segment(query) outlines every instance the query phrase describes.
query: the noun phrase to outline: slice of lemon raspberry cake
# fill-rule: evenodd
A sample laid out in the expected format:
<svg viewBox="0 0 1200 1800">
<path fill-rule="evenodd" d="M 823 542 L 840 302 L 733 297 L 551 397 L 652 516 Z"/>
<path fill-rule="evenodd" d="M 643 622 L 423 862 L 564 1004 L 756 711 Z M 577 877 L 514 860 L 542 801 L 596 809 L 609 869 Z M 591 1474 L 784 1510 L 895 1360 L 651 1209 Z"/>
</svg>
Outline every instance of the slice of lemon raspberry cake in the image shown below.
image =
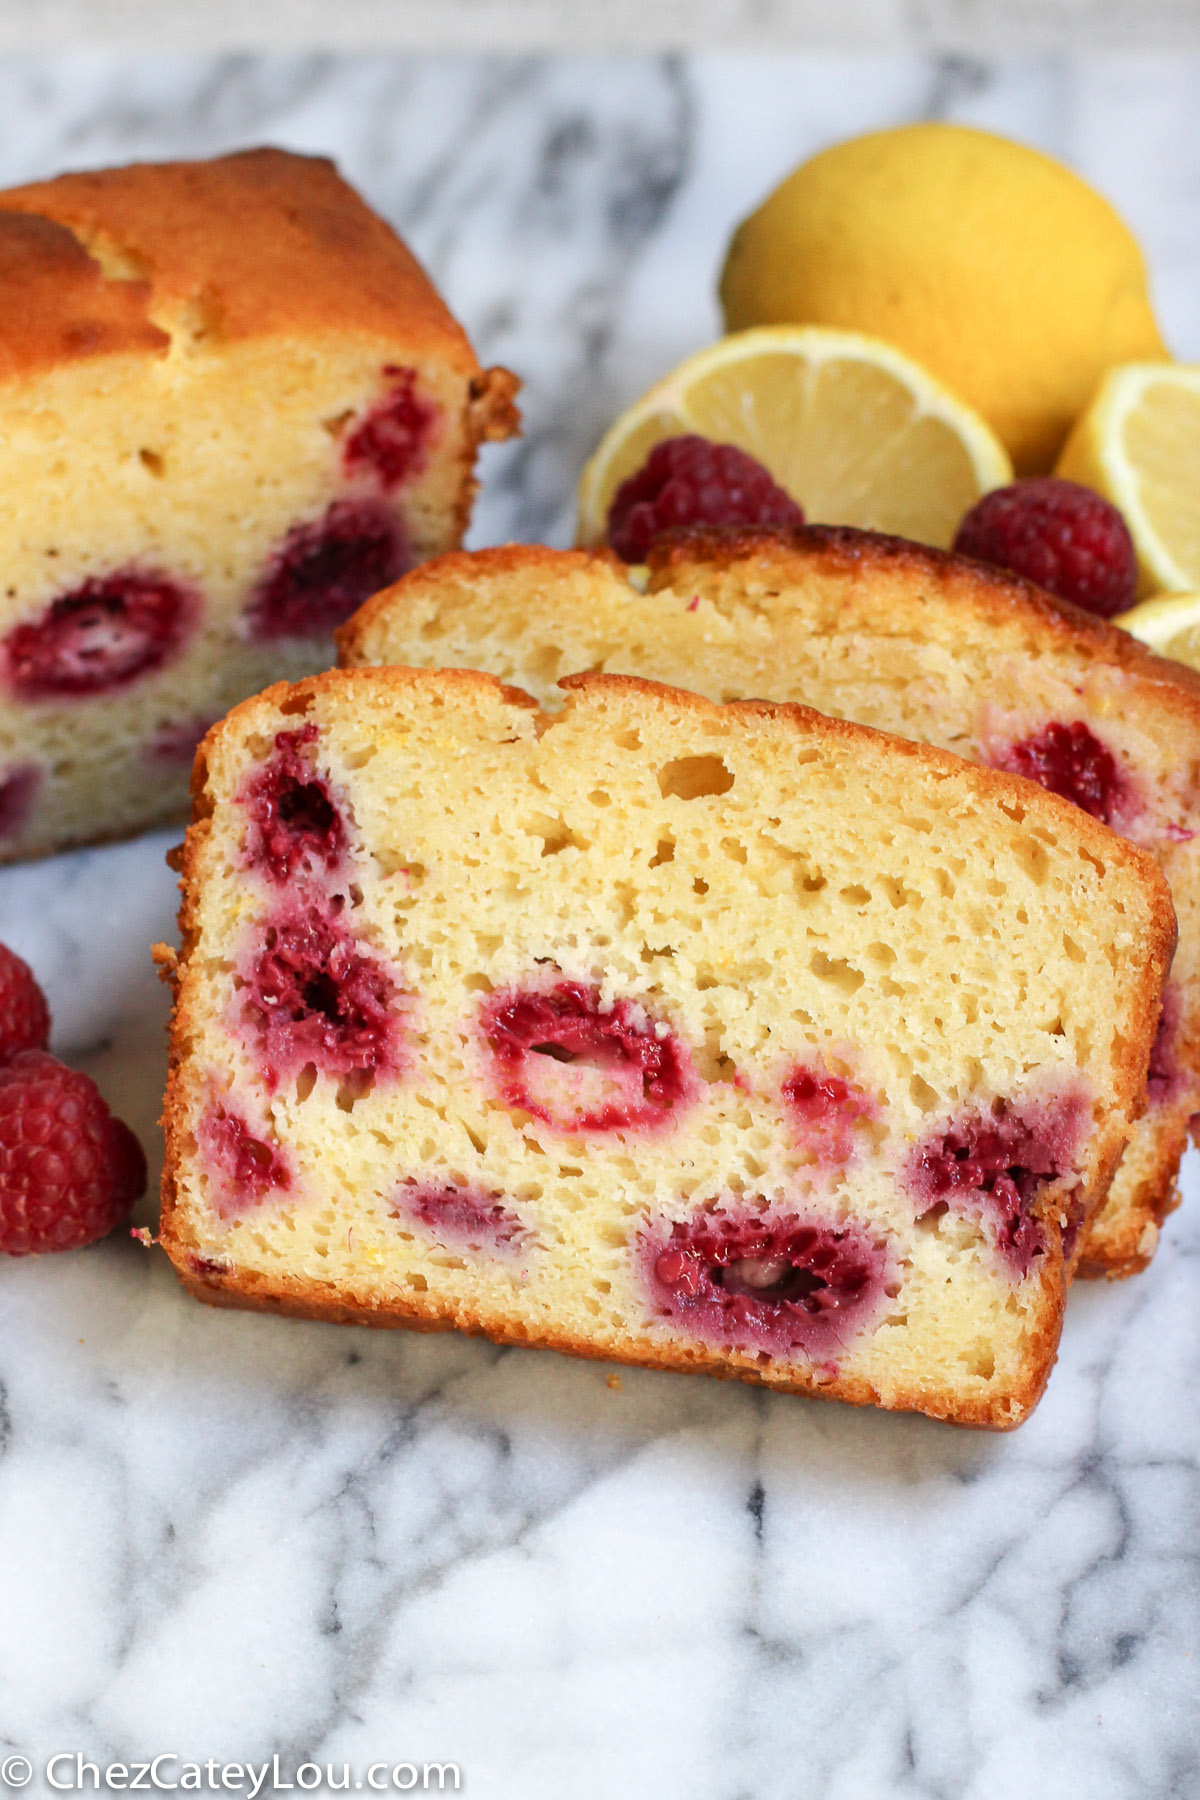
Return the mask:
<svg viewBox="0 0 1200 1800">
<path fill-rule="evenodd" d="M 514 429 L 513 377 L 479 367 L 467 339 L 403 244 L 324 161 L 263 149 L 207 161 L 78 173 L 0 194 L 0 478 L 7 526 L 0 561 L 0 861 L 131 831 L 182 813 L 194 746 L 208 723 L 269 680 L 328 666 L 331 630 L 367 596 L 422 558 L 460 543 L 470 508 L 477 443 Z"/>
<path fill-rule="evenodd" d="M 167 1102 L 163 1240 L 187 1287 L 204 1299 L 319 1317 L 481 1331 L 501 1340 L 715 1373 L 984 1425 L 1015 1425 L 1036 1401 L 1053 1360 L 1076 1231 L 1102 1195 L 1139 1102 L 1175 928 L 1167 888 L 1153 860 L 1056 796 L 935 751 L 786 705 L 725 705 L 629 678 L 577 677 L 557 717 L 483 673 L 374 669 L 331 673 L 248 700 L 205 739 L 182 865 L 182 934 Z"/>
<path fill-rule="evenodd" d="M 682 532 L 652 556 L 648 592 L 606 553 L 513 548 L 440 559 L 371 601 L 338 634 L 344 663 L 469 664 L 517 683 L 553 707 L 560 673 L 603 668 L 677 684 L 717 699 L 765 693 L 941 746 L 973 760 L 1019 773 L 1072 800 L 1155 855 L 1169 880 L 1179 918 L 1179 946 L 1151 1063 L 1145 1110 L 1100 1214 L 1084 1235 L 1083 1273 L 1126 1275 L 1150 1260 L 1162 1220 L 1177 1201 L 1176 1179 L 1190 1119 L 1200 1104 L 1200 678 L 1146 651 L 1127 634 L 1003 572 L 894 538 L 819 526 L 790 534 Z"/>
</svg>

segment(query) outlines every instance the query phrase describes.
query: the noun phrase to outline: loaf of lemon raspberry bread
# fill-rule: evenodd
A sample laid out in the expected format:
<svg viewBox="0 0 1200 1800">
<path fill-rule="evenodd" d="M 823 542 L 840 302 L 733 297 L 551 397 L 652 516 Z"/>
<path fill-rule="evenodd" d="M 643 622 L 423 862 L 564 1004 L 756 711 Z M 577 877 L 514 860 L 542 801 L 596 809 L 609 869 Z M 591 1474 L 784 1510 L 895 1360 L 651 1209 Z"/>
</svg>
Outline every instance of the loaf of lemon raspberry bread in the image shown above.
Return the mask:
<svg viewBox="0 0 1200 1800">
<path fill-rule="evenodd" d="M 1179 945 L 1150 1067 L 1146 1107 L 1101 1212 L 1083 1237 L 1082 1273 L 1116 1276 L 1133 1272 L 1150 1260 L 1163 1219 L 1177 1201 L 1176 1179 L 1190 1119 L 1200 1108 L 1200 685 L 1190 670 L 1152 655 L 1128 635 L 1000 571 L 903 541 L 846 529 L 812 528 L 787 535 L 688 533 L 666 542 L 653 558 L 647 591 L 607 554 L 514 548 L 441 559 L 369 602 L 339 634 L 344 663 L 469 664 L 517 683 L 553 707 L 558 675 L 580 668 L 635 673 L 720 699 L 764 693 L 941 746 L 973 760 L 1018 773 L 1056 791 L 1154 854 L 1170 883 L 1179 920 Z"/>
<path fill-rule="evenodd" d="M 214 160 L 73 174 L 0 194 L 0 482 L 7 524 L 0 552 L 0 861 L 124 833 L 183 814 L 194 746 L 209 723 L 270 680 L 329 666 L 333 625 L 419 559 L 459 544 L 470 510 L 477 443 L 514 429 L 514 377 L 479 367 L 468 341 L 405 246 L 325 161 L 265 149 Z"/>
<path fill-rule="evenodd" d="M 326 1318 L 482 1331 L 500 1340 L 721 1374 L 980 1425 L 1012 1426 L 1035 1404 L 1054 1357 L 1077 1232 L 1101 1197 L 1139 1104 L 1175 930 L 1168 890 L 1153 860 L 1053 794 L 933 750 L 789 706 L 713 703 L 628 677 L 578 677 L 557 716 L 480 672 L 362 669 L 272 687 L 213 729 L 198 756 L 194 819 L 181 857 L 183 904 L 166 1121 L 163 1240 L 186 1285 L 202 1299 Z"/>
</svg>

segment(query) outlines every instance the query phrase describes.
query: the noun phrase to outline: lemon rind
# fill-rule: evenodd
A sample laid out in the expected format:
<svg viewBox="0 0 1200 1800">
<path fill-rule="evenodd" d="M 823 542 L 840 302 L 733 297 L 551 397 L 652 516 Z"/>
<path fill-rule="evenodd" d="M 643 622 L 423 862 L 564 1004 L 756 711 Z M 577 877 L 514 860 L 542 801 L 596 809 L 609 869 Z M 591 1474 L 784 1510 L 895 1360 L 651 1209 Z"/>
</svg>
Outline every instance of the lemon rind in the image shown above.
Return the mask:
<svg viewBox="0 0 1200 1800">
<path fill-rule="evenodd" d="M 1189 630 L 1200 631 L 1200 592 L 1191 591 L 1157 596 L 1115 617 L 1111 622 L 1130 633 L 1149 648 L 1161 654 L 1171 655 L 1171 646 L 1179 642 Z M 1175 659 L 1185 660 L 1195 665 L 1195 657 Z"/>
<path fill-rule="evenodd" d="M 912 394 L 917 406 L 913 421 L 932 416 L 952 426 L 965 446 L 982 493 L 1013 480 L 1012 463 L 998 436 L 980 415 L 923 366 L 886 341 L 864 334 L 826 326 L 756 326 L 727 336 L 685 358 L 622 413 L 605 434 L 584 469 L 579 482 L 577 544 L 588 545 L 603 540 L 607 511 L 614 487 L 605 477 L 621 444 L 655 413 L 677 418 L 682 431 L 689 428 L 687 395 L 713 367 L 725 368 L 770 352 L 793 351 L 815 367 L 838 357 L 853 357 L 884 369 Z"/>
<path fill-rule="evenodd" d="M 1110 370 L 1072 432 L 1057 465 L 1057 474 L 1097 488 L 1120 510 L 1133 537 L 1144 595 L 1192 593 L 1196 587 L 1196 572 L 1182 569 L 1151 522 L 1142 500 L 1142 477 L 1125 449 L 1125 424 L 1152 382 L 1164 380 L 1200 392 L 1200 367 L 1160 361 L 1125 364 Z"/>
</svg>

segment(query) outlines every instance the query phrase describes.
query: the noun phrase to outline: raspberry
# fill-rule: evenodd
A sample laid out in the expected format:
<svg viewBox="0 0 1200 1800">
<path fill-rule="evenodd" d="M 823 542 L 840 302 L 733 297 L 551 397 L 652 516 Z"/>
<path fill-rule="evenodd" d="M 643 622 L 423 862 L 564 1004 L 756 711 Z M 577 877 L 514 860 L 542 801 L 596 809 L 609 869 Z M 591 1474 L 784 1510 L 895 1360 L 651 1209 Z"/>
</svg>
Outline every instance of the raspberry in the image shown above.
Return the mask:
<svg viewBox="0 0 1200 1800">
<path fill-rule="evenodd" d="M 332 871 L 340 861 L 346 848 L 346 831 L 340 814 L 330 798 L 328 787 L 301 752 L 318 738 L 318 727 L 311 722 L 300 729 L 276 735 L 274 755 L 262 769 L 248 781 L 239 797 L 251 815 L 244 856 L 249 866 L 262 866 L 271 881 L 279 886 L 293 879 L 300 869 L 317 863 Z"/>
<path fill-rule="evenodd" d="M 10 632 L 4 647 L 9 683 L 20 698 L 28 700 L 97 694 L 117 690 L 164 666 L 178 653 L 197 608 L 196 597 L 180 585 L 160 575 L 127 570 L 102 578 L 94 578 L 54 601 L 38 620 L 19 625 Z"/>
<path fill-rule="evenodd" d="M 230 1273 L 232 1265 L 227 1259 L 210 1257 L 188 1251 L 185 1257 L 186 1265 L 193 1274 L 207 1281 L 211 1281 Z"/>
<path fill-rule="evenodd" d="M 113 1116 L 90 1078 L 63 1065 L 41 1050 L 22 1051 L 0 1074 L 0 1253 L 17 1255 L 79 1248 L 105 1235 L 125 1217 L 146 1186 L 146 1160 L 140 1144 L 129 1128 Z"/>
<path fill-rule="evenodd" d="M 321 519 L 294 526 L 274 553 L 249 609 L 250 629 L 260 639 L 327 634 L 351 615 L 370 595 L 394 582 L 410 565 L 410 553 L 400 525 L 391 510 L 375 502 L 342 500 L 332 503 Z"/>
<path fill-rule="evenodd" d="M 817 1222 L 793 1215 L 772 1221 L 752 1212 L 738 1216 L 722 1211 L 704 1211 L 686 1223 L 676 1223 L 665 1238 L 652 1235 L 643 1242 L 645 1274 L 657 1311 L 710 1342 L 786 1354 L 797 1348 L 810 1357 L 825 1356 L 866 1323 L 884 1291 L 886 1254 L 862 1226 L 851 1222 Z"/>
<path fill-rule="evenodd" d="M 598 989 L 564 981 L 547 992 L 516 991 L 493 997 L 485 1009 L 484 1027 L 492 1053 L 505 1072 L 503 1096 L 507 1105 L 526 1111 L 563 1132 L 617 1130 L 661 1123 L 691 1090 L 686 1054 L 673 1034 L 663 1030 L 629 1001 L 619 1001 L 610 1009 L 602 1011 Z"/>
<path fill-rule="evenodd" d="M 1010 570 L 1058 596 L 1106 619 L 1127 609 L 1135 600 L 1137 568 L 1133 542 L 1121 514 L 1107 501 L 1087 487 L 1056 477 L 1024 479 L 985 494 L 964 516 L 954 540 L 954 551 Z"/>
<path fill-rule="evenodd" d="M 388 972 L 332 915 L 312 906 L 280 915 L 266 927 L 264 943 L 246 975 L 245 1016 L 263 1050 L 266 1076 L 271 1085 L 311 1063 L 319 1073 L 337 1077 L 368 1074 L 388 1066 L 394 1059 L 396 987 Z"/>
<path fill-rule="evenodd" d="M 517 1248 L 526 1235 L 524 1228 L 511 1210 L 494 1195 L 454 1185 L 406 1183 L 401 1186 L 394 1203 L 397 1215 L 406 1214 L 424 1225 L 441 1241 L 460 1244 L 471 1249 L 507 1250 Z"/>
<path fill-rule="evenodd" d="M 1182 1086 L 1183 1074 L 1178 1055 L 1178 1045 L 1181 1007 L 1179 989 L 1169 985 L 1164 994 L 1156 1035 L 1149 1059 L 1147 1082 L 1147 1105 L 1151 1107 L 1165 1106 L 1175 1100 Z"/>
<path fill-rule="evenodd" d="M 853 1128 L 857 1121 L 872 1114 L 875 1108 L 869 1097 L 852 1082 L 829 1073 L 819 1064 L 813 1068 L 798 1066 L 783 1084 L 783 1092 L 805 1144 L 821 1161 L 844 1165 L 852 1156 L 854 1147 Z"/>
<path fill-rule="evenodd" d="M 1013 744 L 996 766 L 1035 781 L 1044 788 L 1067 799 L 1103 822 L 1111 823 L 1124 796 L 1124 785 L 1116 762 L 1111 753 L 1081 720 L 1068 724 L 1052 721 L 1042 732 Z"/>
<path fill-rule="evenodd" d="M 46 999 L 29 966 L 6 946 L 0 944 L 0 1064 L 25 1051 L 45 1049 L 49 1041 L 50 1019 Z"/>
<path fill-rule="evenodd" d="M 291 1171 L 279 1151 L 252 1133 L 244 1118 L 222 1102 L 215 1105 L 201 1120 L 198 1133 L 203 1153 L 211 1173 L 217 1177 L 215 1211 L 223 1218 L 233 1217 L 257 1204 L 272 1190 L 291 1188 Z"/>
<path fill-rule="evenodd" d="M 376 476 L 384 491 L 390 491 L 419 474 L 425 465 L 429 438 L 438 413 L 435 405 L 416 396 L 416 370 L 387 365 L 382 374 L 393 384 L 387 396 L 372 408 L 346 441 L 342 463 L 350 476 L 365 470 Z"/>
<path fill-rule="evenodd" d="M 1059 1100 L 1021 1114 L 996 1101 L 990 1113 L 969 1116 L 918 1146 L 909 1162 L 908 1181 L 912 1193 L 928 1203 L 926 1212 L 945 1202 L 985 1217 L 1001 1256 L 1020 1277 L 1027 1275 L 1034 1260 L 1045 1250 L 1045 1229 L 1032 1215 L 1031 1208 L 1044 1185 L 1070 1172 L 1088 1108 L 1082 1100 Z"/>
<path fill-rule="evenodd" d="M 643 562 L 656 535 L 673 528 L 698 525 L 788 527 L 804 525 L 802 509 L 754 458 L 732 445 L 714 443 L 696 434 L 667 439 L 655 445 L 641 469 L 618 487 L 609 509 L 606 534 L 613 549 L 628 563 Z"/>
<path fill-rule="evenodd" d="M 148 757 L 154 762 L 186 768 L 191 766 L 200 743 L 217 718 L 211 714 L 182 717 L 174 723 L 162 726 L 154 735 L 147 748 Z"/>
<path fill-rule="evenodd" d="M 0 838 L 16 833 L 27 821 L 40 779 L 40 771 L 28 763 L 17 768 L 0 782 Z"/>
</svg>

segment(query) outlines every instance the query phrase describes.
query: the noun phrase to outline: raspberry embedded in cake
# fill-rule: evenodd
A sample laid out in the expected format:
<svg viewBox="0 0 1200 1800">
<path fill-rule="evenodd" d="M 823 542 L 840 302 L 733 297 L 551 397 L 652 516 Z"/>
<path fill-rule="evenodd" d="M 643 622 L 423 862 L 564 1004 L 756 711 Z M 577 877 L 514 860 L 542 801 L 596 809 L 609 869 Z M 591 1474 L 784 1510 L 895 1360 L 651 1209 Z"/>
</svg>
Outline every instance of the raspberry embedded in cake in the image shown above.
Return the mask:
<svg viewBox="0 0 1200 1800">
<path fill-rule="evenodd" d="M 783 1083 L 782 1092 L 788 1105 L 790 1118 L 802 1143 L 820 1164 L 845 1165 L 855 1153 L 855 1126 L 875 1115 L 876 1107 L 871 1097 L 852 1081 L 828 1071 L 819 1058 L 814 1064 L 797 1066 Z"/>
<path fill-rule="evenodd" d="M 17 697 L 31 701 L 98 695 L 118 690 L 164 667 L 179 654 L 199 609 L 198 597 L 187 587 L 158 573 L 123 570 L 102 578 L 92 578 L 53 601 L 38 619 L 17 625 L 8 635 L 3 648 L 8 685 Z"/>
<path fill-rule="evenodd" d="M 239 999 L 243 1024 L 260 1057 L 264 1075 L 272 1089 L 310 1064 L 317 1074 L 339 1079 L 358 1077 L 363 1092 L 377 1074 L 395 1071 L 399 1063 L 398 985 L 382 962 L 339 921 L 336 907 L 313 904 L 284 907 L 266 922 L 255 950 L 244 961 Z"/>
<path fill-rule="evenodd" d="M 630 1000 L 618 1000 L 609 1008 L 602 1007 L 598 988 L 566 980 L 547 990 L 511 990 L 492 997 L 484 1007 L 483 1026 L 489 1049 L 500 1071 L 503 1103 L 526 1112 L 563 1132 L 641 1129 L 661 1125 L 694 1093 L 695 1081 L 687 1052 L 673 1032 Z"/>
<path fill-rule="evenodd" d="M 188 1252 L 185 1258 L 185 1265 L 198 1279 L 207 1284 L 220 1285 L 222 1278 L 229 1274 L 232 1264 L 228 1257 L 209 1256 Z"/>
<path fill-rule="evenodd" d="M 273 555 L 248 612 L 249 630 L 255 638 L 308 637 L 330 633 L 370 596 L 399 578 L 411 566 L 411 553 L 402 525 L 391 508 L 371 500 L 341 500 L 333 502 L 319 520 L 298 523 L 290 530 Z"/>
<path fill-rule="evenodd" d="M 410 1218 L 424 1226 L 442 1243 L 476 1250 L 510 1251 L 521 1246 L 528 1234 L 517 1215 L 497 1195 L 471 1186 L 405 1181 L 399 1187 L 393 1201 L 396 1215 Z"/>
<path fill-rule="evenodd" d="M 387 395 L 373 406 L 348 437 L 343 452 L 343 465 L 348 475 L 368 474 L 375 479 L 385 492 L 391 492 L 415 478 L 425 467 L 439 413 L 435 403 L 417 394 L 417 371 L 389 365 L 382 372 L 389 385 Z"/>
<path fill-rule="evenodd" d="M 1126 784 L 1113 755 L 1084 722 L 1051 722 L 1040 732 L 1016 742 L 994 762 L 997 767 L 1023 776 L 1067 799 L 1109 825 L 1128 800 Z"/>
<path fill-rule="evenodd" d="M 200 743 L 219 715 L 207 713 L 184 718 L 161 727 L 154 733 L 147 746 L 147 756 L 151 761 L 169 767 L 190 767 Z"/>
<path fill-rule="evenodd" d="M 774 1218 L 725 1206 L 642 1237 L 641 1254 L 644 1281 L 655 1312 L 706 1343 L 786 1357 L 797 1351 L 814 1360 L 829 1358 L 870 1325 L 890 1281 L 888 1249 L 860 1222 L 809 1219 L 795 1214 Z"/>
<path fill-rule="evenodd" d="M 267 763 L 244 785 L 240 797 L 250 816 L 244 855 L 247 867 L 260 870 L 277 886 L 291 880 L 304 868 L 320 867 L 331 873 L 345 855 L 347 838 L 341 813 L 331 798 L 328 782 L 318 775 L 307 752 L 317 740 L 318 728 L 311 722 L 296 730 L 277 734 L 273 753 Z"/>
<path fill-rule="evenodd" d="M 270 1193 L 289 1190 L 292 1185 L 291 1167 L 279 1148 L 251 1130 L 244 1116 L 223 1100 L 215 1100 L 199 1122 L 198 1135 L 201 1155 L 210 1180 L 214 1209 L 220 1218 L 228 1220 L 261 1204 Z"/>
<path fill-rule="evenodd" d="M 945 1205 L 981 1221 L 1012 1273 L 1024 1278 L 1047 1247 L 1046 1231 L 1032 1209 L 1046 1186 L 1071 1174 L 1086 1130 L 1090 1110 L 1082 1094 L 1070 1094 L 1015 1109 L 997 1100 L 989 1112 L 979 1111 L 965 1115 L 915 1148 L 907 1167 L 907 1185 L 918 1202 L 925 1202 L 920 1218 Z"/>
<path fill-rule="evenodd" d="M 18 767 L 0 780 L 0 838 L 15 834 L 23 828 L 30 816 L 42 773 L 36 766 L 26 764 Z"/>
<path fill-rule="evenodd" d="M 1185 1081 L 1185 1072 L 1179 1059 L 1179 1040 L 1182 1009 L 1180 993 L 1176 986 L 1168 984 L 1164 992 L 1157 1030 L 1149 1059 L 1147 1083 L 1147 1108 L 1162 1107 L 1172 1103 Z"/>
</svg>

